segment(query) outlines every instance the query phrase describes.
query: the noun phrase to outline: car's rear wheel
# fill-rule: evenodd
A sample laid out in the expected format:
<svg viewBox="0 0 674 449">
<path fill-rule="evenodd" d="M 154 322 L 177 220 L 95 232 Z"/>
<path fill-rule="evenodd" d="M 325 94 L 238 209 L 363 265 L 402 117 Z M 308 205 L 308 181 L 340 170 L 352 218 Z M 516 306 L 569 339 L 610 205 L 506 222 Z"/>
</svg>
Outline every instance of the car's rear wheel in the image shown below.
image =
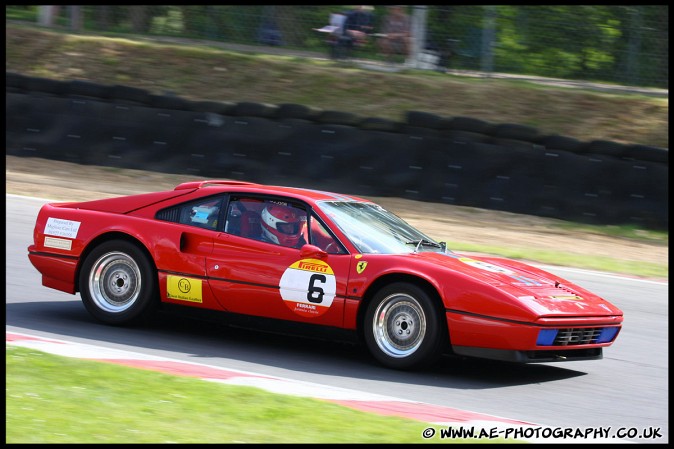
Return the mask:
<svg viewBox="0 0 674 449">
<path fill-rule="evenodd" d="M 138 246 L 124 240 L 115 240 L 103 243 L 92 250 L 85 260 L 80 271 L 79 286 L 83 303 L 88 312 L 97 319 L 107 324 L 120 325 L 133 324 L 150 313 L 158 303 L 156 270 L 146 255 Z"/>
<path fill-rule="evenodd" d="M 385 287 L 376 294 L 366 310 L 364 331 L 366 345 L 373 356 L 387 367 L 398 369 L 415 369 L 425 367 L 435 362 L 440 355 L 446 339 L 438 308 L 429 294 L 423 289 L 416 285 L 408 283 L 395 283 Z"/>
</svg>

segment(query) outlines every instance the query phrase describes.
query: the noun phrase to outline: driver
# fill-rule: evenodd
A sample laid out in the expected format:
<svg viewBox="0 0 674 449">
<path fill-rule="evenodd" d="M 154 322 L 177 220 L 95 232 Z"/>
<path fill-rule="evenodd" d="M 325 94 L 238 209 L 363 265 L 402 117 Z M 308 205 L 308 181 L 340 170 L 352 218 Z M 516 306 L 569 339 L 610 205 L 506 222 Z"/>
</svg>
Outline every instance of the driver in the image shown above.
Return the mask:
<svg viewBox="0 0 674 449">
<path fill-rule="evenodd" d="M 301 237 L 306 224 L 306 217 L 297 209 L 291 207 L 274 204 L 269 204 L 262 210 L 261 214 L 262 240 L 288 247 L 298 247 L 305 242 Z"/>
</svg>

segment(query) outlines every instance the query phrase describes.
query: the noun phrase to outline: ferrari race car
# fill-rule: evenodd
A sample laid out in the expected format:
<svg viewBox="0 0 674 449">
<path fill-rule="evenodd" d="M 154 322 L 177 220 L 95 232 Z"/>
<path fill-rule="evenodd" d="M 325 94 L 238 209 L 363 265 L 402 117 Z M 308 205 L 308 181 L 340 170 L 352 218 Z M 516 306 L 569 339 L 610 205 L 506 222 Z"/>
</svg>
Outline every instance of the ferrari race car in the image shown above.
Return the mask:
<svg viewBox="0 0 674 449">
<path fill-rule="evenodd" d="M 235 181 L 209 180 L 183 183 L 172 190 L 91 201 L 44 204 L 38 215 L 27 257 L 42 275 L 42 285 L 72 294 L 79 292 L 85 308 L 96 320 L 113 325 L 128 325 L 144 318 L 163 303 L 226 312 L 233 316 L 262 317 L 341 329 L 359 336 L 373 357 L 387 367 L 399 369 L 426 367 L 444 353 L 517 362 L 548 362 L 601 359 L 603 348 L 613 344 L 621 328 L 624 313 L 610 302 L 558 276 L 520 262 L 501 258 L 469 256 L 454 252 L 375 203 L 358 197 L 307 189 L 273 186 Z"/>
</svg>

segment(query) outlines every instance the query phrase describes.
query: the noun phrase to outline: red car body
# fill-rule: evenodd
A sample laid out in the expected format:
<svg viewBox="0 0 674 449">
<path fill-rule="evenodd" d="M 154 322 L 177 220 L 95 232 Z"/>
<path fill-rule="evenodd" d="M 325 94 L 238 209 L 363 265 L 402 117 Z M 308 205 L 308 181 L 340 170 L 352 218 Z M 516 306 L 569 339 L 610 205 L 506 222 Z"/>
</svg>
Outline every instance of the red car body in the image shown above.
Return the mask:
<svg viewBox="0 0 674 449">
<path fill-rule="evenodd" d="M 89 313 L 107 324 L 122 325 L 136 321 L 162 303 L 341 328 L 359 333 L 376 359 L 390 367 L 404 369 L 427 365 L 447 350 L 460 355 L 520 362 L 542 362 L 600 359 L 604 348 L 614 343 L 623 322 L 623 312 L 601 297 L 551 273 L 517 261 L 500 258 L 469 256 L 453 252 L 393 220 L 390 214 L 366 199 L 306 189 L 212 180 L 184 183 L 169 191 L 82 202 L 44 204 L 37 217 L 33 243 L 28 249 L 30 262 L 42 275 L 42 285 L 72 294 L 79 292 Z M 258 231 L 266 225 L 259 218 L 270 204 L 293 208 L 305 215 L 294 225 L 302 234 L 301 245 L 290 247 L 249 236 L 249 228 Z M 411 241 L 395 240 L 401 232 L 414 236 Z M 391 238 L 390 244 L 379 246 L 379 241 Z"/>
</svg>

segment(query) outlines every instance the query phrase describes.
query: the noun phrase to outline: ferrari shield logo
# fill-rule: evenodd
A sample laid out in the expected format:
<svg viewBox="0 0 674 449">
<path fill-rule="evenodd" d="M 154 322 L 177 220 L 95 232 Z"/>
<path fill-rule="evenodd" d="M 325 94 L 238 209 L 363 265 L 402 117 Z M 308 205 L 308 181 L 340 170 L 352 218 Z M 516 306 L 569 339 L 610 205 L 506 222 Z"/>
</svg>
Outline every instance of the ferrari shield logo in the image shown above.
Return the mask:
<svg viewBox="0 0 674 449">
<path fill-rule="evenodd" d="M 364 271 L 367 266 L 368 262 L 364 261 L 361 261 L 357 263 L 356 269 L 358 274 L 360 274 Z"/>
</svg>

